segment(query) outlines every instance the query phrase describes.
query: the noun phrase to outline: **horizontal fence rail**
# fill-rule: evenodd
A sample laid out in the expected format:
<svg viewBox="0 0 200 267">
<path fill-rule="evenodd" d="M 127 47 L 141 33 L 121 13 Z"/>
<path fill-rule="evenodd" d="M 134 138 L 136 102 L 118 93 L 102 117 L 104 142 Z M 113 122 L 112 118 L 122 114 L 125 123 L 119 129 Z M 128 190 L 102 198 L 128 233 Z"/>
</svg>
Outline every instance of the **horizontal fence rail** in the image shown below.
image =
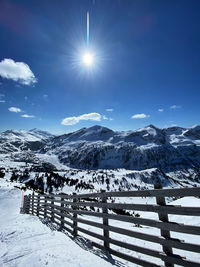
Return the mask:
<svg viewBox="0 0 200 267">
<path fill-rule="evenodd" d="M 171 232 L 175 232 L 194 235 L 200 235 L 200 227 L 198 226 L 181 224 L 181 223 L 170 222 L 168 215 L 170 214 L 182 216 L 200 216 L 200 207 L 185 207 L 174 205 L 167 205 L 164 197 L 184 197 L 191 196 L 200 197 L 200 188 L 163 189 L 159 185 L 155 185 L 155 190 L 150 190 L 119 192 L 106 192 L 76 195 L 76 194 L 71 195 L 61 194 L 58 195 L 33 193 L 32 195 L 24 195 L 24 204 L 23 209 L 24 213 L 29 213 L 44 218 L 48 218 L 62 229 L 66 230 L 75 237 L 81 233 L 99 240 L 102 243 L 90 240 L 93 246 L 103 250 L 107 250 L 111 254 L 141 266 L 161 266 L 140 257 L 136 257 L 124 252 L 120 252 L 112 247 L 112 245 L 126 249 L 126 251 L 132 251 L 153 257 L 158 258 L 163 261 L 165 266 L 172 267 L 176 264 L 182 266 L 199 267 L 200 263 L 189 260 L 174 253 L 174 249 L 196 253 L 200 253 L 200 245 L 192 243 L 185 242 L 176 238 L 171 238 Z M 139 226 L 141 225 L 159 229 L 161 234 L 158 236 L 148 233 L 126 229 L 115 226 L 109 224 L 110 220 L 132 223 Z M 129 243 L 111 237 L 111 233 L 115 233 L 133 238 L 158 244 L 163 248 L 161 252 L 150 247 L 147 248 L 137 245 L 137 242 Z M 132 198 L 137 197 L 154 197 L 157 203 L 150 205 L 131 203 L 113 203 L 112 198 L 122 198 L 125 197 Z M 157 214 L 158 219 L 143 218 L 129 213 L 131 211 L 153 212 Z M 91 226 L 103 230 L 101 235 L 94 230 L 83 228 L 83 225 Z M 93 217 L 99 218 L 98 222 L 87 219 Z"/>
</svg>

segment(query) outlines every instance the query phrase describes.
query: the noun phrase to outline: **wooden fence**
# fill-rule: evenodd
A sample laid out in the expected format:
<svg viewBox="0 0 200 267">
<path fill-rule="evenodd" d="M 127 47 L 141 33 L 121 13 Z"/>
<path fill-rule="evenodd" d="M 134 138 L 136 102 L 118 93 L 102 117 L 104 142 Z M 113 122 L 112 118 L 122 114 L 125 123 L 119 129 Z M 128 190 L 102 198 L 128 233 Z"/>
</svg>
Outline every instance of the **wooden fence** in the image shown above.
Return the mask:
<svg viewBox="0 0 200 267">
<path fill-rule="evenodd" d="M 192 216 L 200 216 L 200 207 L 185 207 L 166 204 L 165 197 L 180 197 L 193 196 L 200 197 L 200 188 L 163 189 L 157 185 L 154 190 L 131 191 L 125 192 L 106 192 L 76 195 L 76 194 L 71 195 L 61 194 L 57 195 L 51 194 L 39 194 L 33 193 L 32 195 L 24 196 L 24 212 L 50 219 L 54 223 L 60 226 L 60 229 L 65 229 L 76 237 L 79 233 L 83 233 L 96 239 L 103 241 L 103 245 L 99 242 L 91 241 L 91 244 L 99 249 L 106 250 L 111 254 L 141 266 L 161 266 L 152 262 L 138 258 L 111 248 L 114 245 L 143 254 L 161 259 L 165 266 L 174 266 L 174 264 L 190 267 L 199 267 L 200 263 L 190 261 L 185 258 L 173 253 L 173 248 L 185 251 L 200 253 L 200 245 L 186 242 L 170 237 L 170 231 L 187 234 L 196 235 L 200 235 L 200 227 L 171 222 L 169 221 L 168 214 Z M 141 232 L 142 231 L 134 231 L 110 225 L 109 220 L 116 220 L 119 222 L 127 222 L 160 229 L 160 235 L 158 236 Z M 151 248 L 147 248 L 139 246 L 135 243 L 128 243 L 117 240 L 110 237 L 111 232 L 151 242 L 156 243 L 162 246 L 162 251 L 158 251 Z M 121 198 L 126 197 L 156 197 L 156 205 L 139 204 L 129 203 L 125 204 L 119 203 L 111 203 L 111 198 Z M 138 211 L 153 212 L 158 214 L 158 220 L 137 217 L 128 215 L 125 211 Z M 102 230 L 103 234 L 99 234 L 95 231 L 91 231 L 80 226 L 82 224 L 96 227 Z M 89 220 L 84 216 L 94 216 L 102 219 L 101 222 Z M 90 206 L 91 211 L 85 208 Z"/>
</svg>

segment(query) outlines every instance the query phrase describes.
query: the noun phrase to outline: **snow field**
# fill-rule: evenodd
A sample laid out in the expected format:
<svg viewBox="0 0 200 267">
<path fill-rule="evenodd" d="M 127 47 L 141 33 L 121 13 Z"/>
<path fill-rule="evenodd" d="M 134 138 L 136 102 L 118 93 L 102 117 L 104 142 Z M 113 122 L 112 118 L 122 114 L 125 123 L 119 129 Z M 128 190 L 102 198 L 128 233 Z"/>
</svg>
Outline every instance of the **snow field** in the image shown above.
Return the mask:
<svg viewBox="0 0 200 267">
<path fill-rule="evenodd" d="M 56 267 L 54 266 L 65 267 L 67 266 L 72 267 L 78 267 L 76 266 L 85 267 L 94 266 L 101 267 L 113 266 L 113 264 L 83 249 L 65 234 L 57 231 L 53 231 L 45 225 L 35 216 L 24 214 L 19 214 L 19 210 L 21 202 L 21 190 L 14 188 L 12 184 L 7 182 L 3 179 L 0 179 L 0 249 L 0 266 L 5 267 L 15 267 L 28 266 L 32 267 L 45 266 Z"/>
</svg>

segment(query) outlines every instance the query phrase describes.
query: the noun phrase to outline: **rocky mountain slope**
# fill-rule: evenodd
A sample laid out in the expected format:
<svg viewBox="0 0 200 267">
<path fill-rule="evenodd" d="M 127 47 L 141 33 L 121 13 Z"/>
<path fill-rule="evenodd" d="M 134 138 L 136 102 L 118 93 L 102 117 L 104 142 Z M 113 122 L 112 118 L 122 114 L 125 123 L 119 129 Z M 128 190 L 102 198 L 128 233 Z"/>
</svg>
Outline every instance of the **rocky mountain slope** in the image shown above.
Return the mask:
<svg viewBox="0 0 200 267">
<path fill-rule="evenodd" d="M 0 167 L 7 171 L 12 179 L 17 179 L 26 183 L 32 180 L 31 185 L 34 188 L 40 188 L 51 190 L 55 188 L 66 186 L 75 191 L 79 188 L 93 190 L 99 190 L 105 187 L 106 190 L 130 190 L 137 186 L 141 188 L 153 184 L 157 181 L 165 186 L 197 186 L 200 182 L 200 126 L 195 126 L 191 128 L 172 127 L 163 129 L 159 129 L 152 125 L 133 131 L 116 132 L 101 126 L 95 126 L 88 128 L 83 128 L 78 131 L 58 136 L 54 136 L 48 133 L 35 129 L 28 131 L 7 131 L 0 134 Z M 53 177 L 52 187 L 47 185 L 47 177 Z M 59 170 L 61 177 L 51 173 Z M 108 169 L 115 171 L 109 174 Z M 25 169 L 29 171 L 29 176 L 25 171 Z M 106 178 L 101 177 L 103 174 Z"/>
<path fill-rule="evenodd" d="M 172 171 L 200 167 L 200 126 L 195 126 L 191 128 L 172 127 L 163 129 L 159 129 L 152 125 L 133 131 L 119 132 L 115 132 L 107 128 L 99 126 L 94 126 L 90 128 L 84 128 L 75 132 L 55 137 L 48 141 L 41 150 L 42 153 L 57 154 L 61 162 L 71 167 L 89 169 L 123 168 L 137 170 L 142 170 L 152 168 L 159 168 L 165 171 Z"/>
<path fill-rule="evenodd" d="M 42 147 L 50 138 L 54 137 L 55 136 L 47 132 L 36 129 L 33 129 L 29 131 L 21 130 L 8 130 L 0 134 L 0 153 L 15 152 L 19 152 L 29 150 L 36 151 Z"/>
<path fill-rule="evenodd" d="M 73 168 L 94 169 L 98 169 L 123 168 L 135 170 L 142 170 L 152 168 L 159 168 L 166 172 L 192 168 L 200 168 L 200 126 L 195 126 L 191 128 L 172 127 L 163 129 L 159 129 L 152 125 L 133 131 L 116 132 L 104 127 L 97 125 L 89 128 L 83 128 L 77 131 L 71 133 L 58 136 L 54 136 L 46 132 L 35 129 L 29 131 L 19 130 L 12 130 L 4 132 L 0 134 L 0 153 L 32 151 L 34 153 L 40 153 L 50 155 L 57 155 L 61 163 Z"/>
</svg>

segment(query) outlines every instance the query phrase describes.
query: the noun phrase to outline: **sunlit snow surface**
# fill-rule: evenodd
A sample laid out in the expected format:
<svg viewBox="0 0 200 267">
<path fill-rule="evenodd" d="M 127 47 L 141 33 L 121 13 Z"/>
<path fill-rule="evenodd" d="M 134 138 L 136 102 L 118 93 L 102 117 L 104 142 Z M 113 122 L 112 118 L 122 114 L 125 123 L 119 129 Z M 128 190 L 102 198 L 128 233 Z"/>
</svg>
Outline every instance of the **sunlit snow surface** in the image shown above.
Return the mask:
<svg viewBox="0 0 200 267">
<path fill-rule="evenodd" d="M 41 222 L 36 216 L 19 214 L 19 209 L 21 202 L 21 191 L 13 186 L 19 186 L 20 184 L 7 182 L 6 179 L 0 179 L 0 248 L 0 266 L 10 267 L 19 266 L 62 266 L 95 266 L 119 266 L 123 267 L 128 266 L 137 266 L 115 257 L 111 264 L 108 260 L 107 256 L 98 250 L 85 246 L 85 249 L 77 245 L 76 242 L 81 244 L 80 240 L 72 240 L 68 235 L 58 231 L 52 230 Z M 111 233 L 112 238 L 140 246 L 157 250 L 162 251 L 161 245 L 125 236 L 115 233 Z M 147 226 L 137 227 L 133 224 L 124 222 L 118 222 L 113 220 L 109 220 L 109 224 L 115 226 L 136 231 L 155 235 L 159 235 L 159 229 L 152 228 Z M 170 220 L 181 223 L 200 226 L 200 217 L 182 216 L 170 215 Z M 119 247 L 111 245 L 111 247 L 120 251 L 139 258 L 151 261 L 161 266 L 164 263 L 158 259 L 135 252 L 131 252 Z M 200 199 L 193 197 L 185 197 L 172 202 L 169 204 L 200 207 Z M 155 203 L 155 198 L 121 198 L 123 199 L 116 198 L 116 202 L 138 203 L 149 204 Z M 192 243 L 200 244 L 200 237 L 198 236 L 176 233 L 171 232 L 173 237 Z M 190 260 L 200 262 L 200 255 L 193 253 L 174 249 L 174 252 L 178 253 Z M 158 219 L 156 213 L 138 212 L 140 217 L 144 218 Z M 80 226 L 98 233 L 102 234 L 102 230 L 91 226 L 80 224 Z M 100 218 L 94 218 L 87 216 L 80 217 L 98 222 L 102 222 Z M 80 235 L 87 237 L 84 233 Z M 90 239 L 96 241 L 92 236 Z M 28 190 L 26 193 L 30 193 Z"/>
<path fill-rule="evenodd" d="M 82 248 L 66 235 L 58 231 L 53 231 L 48 227 L 42 223 L 40 221 L 36 216 L 19 214 L 19 211 L 21 199 L 21 190 L 13 188 L 13 184 L 8 183 L 4 179 L 0 179 L 0 259 L 0 266 L 5 267 L 9 266 L 10 267 L 28 267 L 49 266 L 53 267 L 57 266 L 62 267 L 71 266 L 75 267 L 80 266 L 86 267 L 94 265 L 100 267 L 114 266 L 112 264 L 93 254 Z"/>
<path fill-rule="evenodd" d="M 79 247 L 65 234 L 51 230 L 39 221 L 39 219 L 30 215 L 19 215 L 19 211 L 21 196 L 21 191 L 15 188 L 14 185 L 20 186 L 23 184 L 5 182 L 10 179 L 15 168 L 19 173 L 28 168 L 30 176 L 24 178 L 23 183 L 33 179 L 37 185 L 37 176 L 43 177 L 44 189 L 48 189 L 46 181 L 45 170 L 37 172 L 33 167 L 40 166 L 44 163 L 52 164 L 58 171 L 53 170 L 62 178 L 77 179 L 89 185 L 94 185 L 94 189 L 75 188 L 75 185 L 70 185 L 65 183 L 57 188 L 53 187 L 53 194 L 63 192 L 69 194 L 75 192 L 79 194 L 84 193 L 100 192 L 100 190 L 115 191 L 124 190 L 151 189 L 156 181 L 169 188 L 199 186 L 199 173 L 198 168 L 194 168 L 192 164 L 199 161 L 198 151 L 200 143 L 200 135 L 199 126 L 188 128 L 173 127 L 160 130 L 151 125 L 135 131 L 115 132 L 102 126 L 96 126 L 81 129 L 73 133 L 60 136 L 54 138 L 51 134 L 35 129 L 28 131 L 7 131 L 1 134 L 0 153 L 0 168 L 5 168 L 5 179 L 0 179 L 0 266 L 67 266 L 88 266 L 110 265 L 110 263 L 96 256 L 92 252 L 85 251 Z M 98 169 L 94 170 L 68 168 L 68 154 L 76 164 L 86 160 L 92 163 L 94 151 L 102 151 Z M 109 220 L 109 224 L 123 228 L 150 234 L 159 235 L 160 230 L 144 226 L 138 227 L 133 224 Z M 156 244 L 132 238 L 115 233 L 111 233 L 111 237 L 140 246 L 162 251 L 161 246 Z M 199 217 L 169 215 L 171 221 L 194 225 L 200 225 Z M 155 198 L 116 198 L 115 202 L 150 204 L 155 203 Z M 164 264 L 160 260 L 121 248 L 112 245 L 112 247 L 130 255 L 154 262 L 159 265 Z M 171 232 L 173 237 L 193 243 L 200 244 L 200 237 Z M 200 206 L 199 199 L 190 197 L 177 200 L 172 204 L 183 205 Z M 154 159 L 158 155 L 160 163 L 168 161 L 169 165 L 176 166 L 163 172 L 163 167 L 155 168 Z M 173 250 L 193 261 L 200 262 L 200 256 L 195 253 Z M 136 151 L 132 154 L 127 156 L 131 166 L 137 168 L 118 168 L 123 160 L 127 160 L 121 156 L 132 151 Z M 173 153 L 169 150 L 165 150 L 169 147 L 178 147 L 180 152 L 184 152 L 186 161 L 180 164 L 179 159 L 182 154 L 178 153 L 173 149 Z M 145 218 L 158 219 L 156 213 L 138 212 L 140 217 Z M 102 230 L 81 224 L 79 225 L 102 235 Z M 122 260 L 121 260 L 115 266 L 135 266 Z M 81 217 L 101 223 L 101 219 L 85 216 Z M 167 143 L 163 150 L 157 149 L 163 146 L 163 135 Z M 115 169 L 105 167 L 107 163 Z M 109 177 L 109 188 L 105 181 Z M 132 166 L 133 159 L 137 161 Z M 101 182 L 103 175 L 105 183 Z M 153 153 L 149 159 L 149 152 Z M 143 164 L 141 169 L 141 161 L 144 160 Z M 146 159 L 148 165 L 144 164 Z"/>
</svg>

